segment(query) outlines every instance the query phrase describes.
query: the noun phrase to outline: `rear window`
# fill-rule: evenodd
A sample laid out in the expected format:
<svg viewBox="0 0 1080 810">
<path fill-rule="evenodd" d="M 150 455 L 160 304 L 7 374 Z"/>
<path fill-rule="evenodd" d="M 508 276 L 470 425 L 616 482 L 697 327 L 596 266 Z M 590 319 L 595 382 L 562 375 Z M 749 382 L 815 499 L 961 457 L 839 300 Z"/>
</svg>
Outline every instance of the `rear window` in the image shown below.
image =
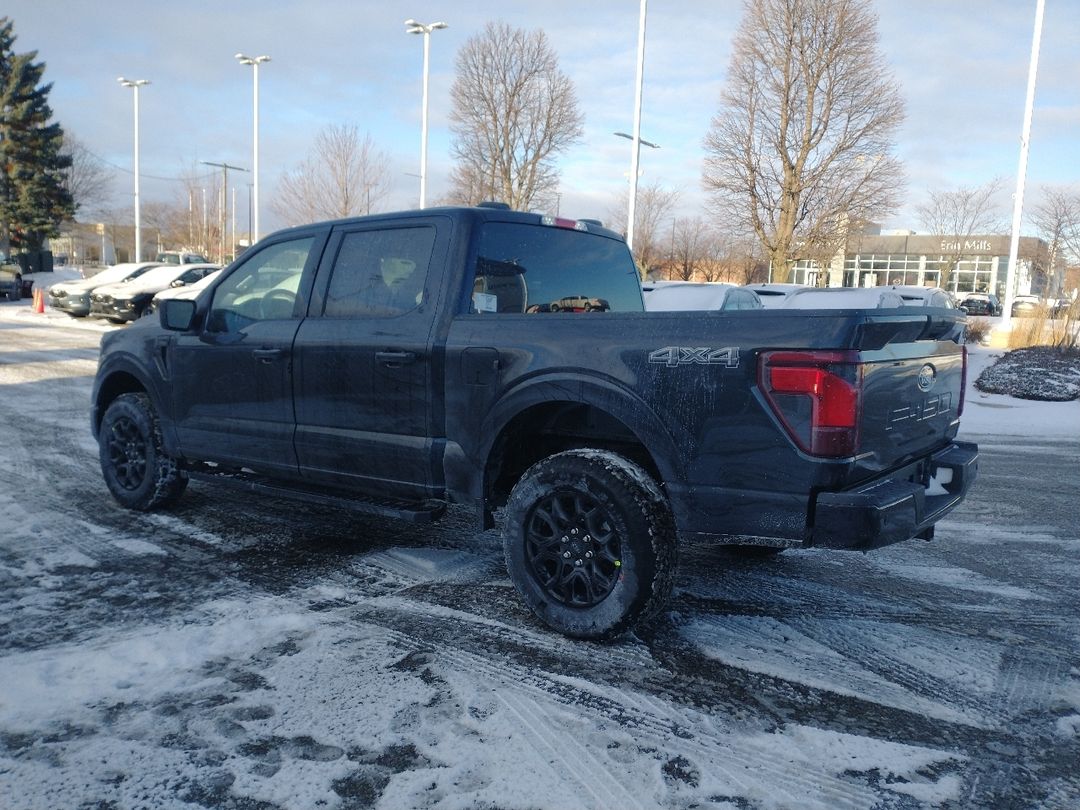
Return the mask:
<svg viewBox="0 0 1080 810">
<path fill-rule="evenodd" d="M 585 232 L 540 225 L 490 222 L 481 227 L 471 301 L 471 312 L 485 314 L 512 313 L 573 313 L 640 312 L 644 310 L 639 275 L 626 244 L 613 238 Z"/>
</svg>

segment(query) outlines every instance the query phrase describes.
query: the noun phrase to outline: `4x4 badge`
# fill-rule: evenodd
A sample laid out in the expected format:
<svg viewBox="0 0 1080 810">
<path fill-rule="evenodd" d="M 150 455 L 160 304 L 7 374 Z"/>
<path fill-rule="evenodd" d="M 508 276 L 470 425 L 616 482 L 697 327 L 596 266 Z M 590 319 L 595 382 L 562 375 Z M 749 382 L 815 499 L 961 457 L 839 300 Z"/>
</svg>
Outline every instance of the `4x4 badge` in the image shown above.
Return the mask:
<svg viewBox="0 0 1080 810">
<path fill-rule="evenodd" d="M 737 368 L 739 364 L 739 347 L 725 347 L 721 348 L 703 347 L 683 347 L 669 346 L 650 352 L 648 359 L 649 363 L 662 364 L 672 367 L 683 365 L 722 365 L 728 368 Z"/>
</svg>

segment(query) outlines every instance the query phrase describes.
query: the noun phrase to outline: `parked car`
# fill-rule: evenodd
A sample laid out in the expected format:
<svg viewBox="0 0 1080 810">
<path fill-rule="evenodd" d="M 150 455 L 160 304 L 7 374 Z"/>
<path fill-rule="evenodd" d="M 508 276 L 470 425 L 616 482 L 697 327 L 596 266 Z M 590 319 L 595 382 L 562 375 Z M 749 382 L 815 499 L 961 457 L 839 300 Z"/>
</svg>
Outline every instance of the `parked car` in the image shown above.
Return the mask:
<svg viewBox="0 0 1080 810">
<path fill-rule="evenodd" d="M 162 251 L 156 255 L 156 262 L 163 264 L 206 264 L 210 261 L 201 254 L 192 252 L 178 251 Z"/>
<path fill-rule="evenodd" d="M 783 306 L 784 302 L 788 295 L 799 290 L 812 289 L 806 285 L 790 283 L 757 283 L 743 286 L 752 291 L 758 296 L 764 308 L 775 308 Z"/>
<path fill-rule="evenodd" d="M 139 277 L 114 284 L 96 288 L 90 296 L 90 315 L 103 318 L 113 323 L 121 323 L 139 318 L 155 294 L 171 287 L 180 287 L 199 280 L 212 271 L 220 269 L 218 265 L 206 264 L 188 265 L 159 265 Z"/>
<path fill-rule="evenodd" d="M 90 295 L 96 288 L 136 278 L 161 265 L 155 262 L 144 262 L 140 263 L 122 263 L 108 267 L 88 278 L 57 282 L 48 287 L 46 293 L 49 306 L 77 318 L 86 317 L 90 312 Z"/>
<path fill-rule="evenodd" d="M 984 293 L 967 293 L 960 303 L 960 308 L 970 315 L 997 316 L 1002 314 L 1002 305 L 996 295 Z"/>
<path fill-rule="evenodd" d="M 1051 307 L 1051 313 L 1053 318 L 1062 318 L 1067 316 L 1071 312 L 1074 319 L 1080 319 L 1080 306 L 1075 299 L 1063 298 L 1055 299 Z"/>
<path fill-rule="evenodd" d="M 1035 316 L 1041 313 L 1051 314 L 1051 310 L 1046 301 L 1035 295 L 1019 295 L 1014 298 L 1011 309 L 1011 315 L 1014 317 L 1026 317 Z"/>
<path fill-rule="evenodd" d="M 942 288 L 912 285 L 893 285 L 888 288 L 897 292 L 908 306 L 930 306 L 957 309 L 957 304 L 951 293 Z"/>
<path fill-rule="evenodd" d="M 188 298 L 193 299 L 220 275 L 221 268 L 210 272 L 197 281 L 190 284 L 178 285 L 174 282 L 171 286 L 155 294 L 143 311 L 143 315 L 148 315 L 156 311 L 163 300 L 170 298 Z"/>
<path fill-rule="evenodd" d="M 0 295 L 4 295 L 9 301 L 17 301 L 22 298 L 23 284 L 21 269 L 18 264 L 9 261 L 0 254 Z"/>
<path fill-rule="evenodd" d="M 554 312 L 582 312 L 607 311 L 611 308 L 609 302 L 603 298 L 589 297 L 581 295 L 564 297 L 550 303 L 547 311 Z"/>
<path fill-rule="evenodd" d="M 731 311 L 757 309 L 762 309 L 762 302 L 753 291 L 731 284 L 682 282 L 664 285 L 643 293 L 647 311 Z"/>
</svg>

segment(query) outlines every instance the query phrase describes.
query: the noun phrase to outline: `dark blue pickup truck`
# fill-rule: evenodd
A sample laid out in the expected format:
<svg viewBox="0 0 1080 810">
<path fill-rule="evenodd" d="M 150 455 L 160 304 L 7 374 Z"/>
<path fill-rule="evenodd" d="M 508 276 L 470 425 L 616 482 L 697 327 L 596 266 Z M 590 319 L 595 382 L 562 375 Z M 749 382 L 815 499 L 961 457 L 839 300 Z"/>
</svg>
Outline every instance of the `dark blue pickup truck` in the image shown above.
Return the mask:
<svg viewBox="0 0 1080 810">
<path fill-rule="evenodd" d="M 961 311 L 931 308 L 645 312 L 637 272 L 624 239 L 591 220 L 573 221 L 483 206 L 429 209 L 316 224 L 274 233 L 246 252 L 195 300 L 170 299 L 155 317 L 103 337 L 91 420 L 108 489 L 123 506 L 144 511 L 174 503 L 191 478 L 417 521 L 436 520 L 449 502 L 473 504 L 486 528 L 501 509 L 506 562 L 512 580 L 531 609 L 552 628 L 576 637 L 611 638 L 658 611 L 672 588 L 678 539 L 698 539 L 758 552 L 810 546 L 863 550 L 934 533 L 934 524 L 960 502 L 976 477 L 977 447 L 956 440 L 967 368 Z"/>
</svg>

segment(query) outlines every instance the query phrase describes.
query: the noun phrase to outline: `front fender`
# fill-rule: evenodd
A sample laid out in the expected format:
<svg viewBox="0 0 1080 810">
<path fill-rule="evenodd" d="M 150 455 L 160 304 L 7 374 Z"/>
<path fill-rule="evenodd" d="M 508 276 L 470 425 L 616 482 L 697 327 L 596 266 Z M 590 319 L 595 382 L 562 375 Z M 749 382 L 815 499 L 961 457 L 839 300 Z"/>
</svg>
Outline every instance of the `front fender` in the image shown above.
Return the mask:
<svg viewBox="0 0 1080 810">
<path fill-rule="evenodd" d="M 159 375 L 147 371 L 145 363 L 130 353 L 116 352 L 102 356 L 92 389 L 91 400 L 91 430 L 96 440 L 104 412 L 115 398 L 123 393 L 143 392 L 148 395 L 159 417 L 166 449 L 172 453 L 176 447 L 175 437 L 169 404 L 170 400 L 165 391 Z"/>
</svg>

